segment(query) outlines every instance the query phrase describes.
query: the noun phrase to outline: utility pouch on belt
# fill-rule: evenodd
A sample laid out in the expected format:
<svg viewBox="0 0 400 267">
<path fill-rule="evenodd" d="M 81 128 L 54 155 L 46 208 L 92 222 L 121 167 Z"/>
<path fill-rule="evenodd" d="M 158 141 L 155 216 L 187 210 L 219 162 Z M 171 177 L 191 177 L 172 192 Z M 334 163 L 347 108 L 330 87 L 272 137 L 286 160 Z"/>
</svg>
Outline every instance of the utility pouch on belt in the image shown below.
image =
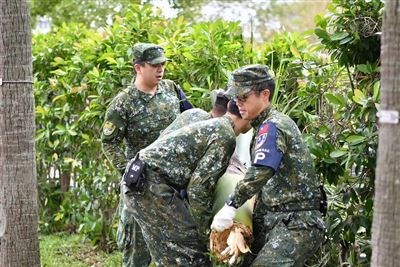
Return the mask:
<svg viewBox="0 0 400 267">
<path fill-rule="evenodd" d="M 144 170 L 144 161 L 140 160 L 138 155 L 137 155 L 132 159 L 131 159 L 127 165 L 123 178 L 124 184 L 133 192 L 143 192 L 143 190 L 146 180 Z"/>
</svg>

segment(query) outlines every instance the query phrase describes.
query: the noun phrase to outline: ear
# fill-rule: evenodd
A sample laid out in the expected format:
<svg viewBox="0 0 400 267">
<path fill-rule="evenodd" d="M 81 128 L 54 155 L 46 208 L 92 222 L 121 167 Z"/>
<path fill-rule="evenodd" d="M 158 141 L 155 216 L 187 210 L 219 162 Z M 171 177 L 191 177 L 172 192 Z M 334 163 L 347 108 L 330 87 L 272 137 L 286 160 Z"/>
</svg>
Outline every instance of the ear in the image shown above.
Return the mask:
<svg viewBox="0 0 400 267">
<path fill-rule="evenodd" d="M 268 89 L 266 89 L 262 91 L 263 98 L 265 101 L 269 101 L 270 94 L 270 90 Z"/>
<path fill-rule="evenodd" d="M 136 73 L 140 73 L 141 71 L 141 67 L 143 67 L 139 64 L 134 64 L 134 68 Z"/>
</svg>

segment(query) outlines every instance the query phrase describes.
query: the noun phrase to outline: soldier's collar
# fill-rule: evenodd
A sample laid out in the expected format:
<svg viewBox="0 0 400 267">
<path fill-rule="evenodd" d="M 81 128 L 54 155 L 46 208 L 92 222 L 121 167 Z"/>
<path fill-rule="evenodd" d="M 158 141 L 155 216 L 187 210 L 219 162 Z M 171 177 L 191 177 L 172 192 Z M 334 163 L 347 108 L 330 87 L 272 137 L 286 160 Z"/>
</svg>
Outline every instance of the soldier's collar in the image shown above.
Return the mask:
<svg viewBox="0 0 400 267">
<path fill-rule="evenodd" d="M 233 119 L 230 117 L 226 115 L 224 115 L 223 118 L 227 118 L 227 119 L 234 130 L 235 125 Z"/>
<path fill-rule="evenodd" d="M 149 94 L 139 90 L 138 89 L 133 83 L 131 86 L 131 91 L 133 96 L 141 98 L 145 100 L 149 100 L 153 98 L 154 96 L 155 95 L 163 93 L 164 89 L 165 90 L 163 86 L 159 86 L 161 85 L 159 84 L 158 83 L 157 90 L 154 95 Z"/>
<path fill-rule="evenodd" d="M 271 113 L 274 109 L 274 108 L 271 103 L 264 111 L 260 113 L 260 114 L 256 119 L 251 122 L 252 127 L 257 129 L 265 120 Z"/>
</svg>

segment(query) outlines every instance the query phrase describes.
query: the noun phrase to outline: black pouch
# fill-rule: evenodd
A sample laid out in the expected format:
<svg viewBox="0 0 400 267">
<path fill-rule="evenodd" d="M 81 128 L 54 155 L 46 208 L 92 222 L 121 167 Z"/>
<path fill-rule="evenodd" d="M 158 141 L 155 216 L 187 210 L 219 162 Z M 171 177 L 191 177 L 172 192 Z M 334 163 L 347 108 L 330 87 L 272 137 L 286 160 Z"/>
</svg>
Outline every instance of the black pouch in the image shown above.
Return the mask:
<svg viewBox="0 0 400 267">
<path fill-rule="evenodd" d="M 321 196 L 320 203 L 320 211 L 323 217 L 324 216 L 327 214 L 328 204 L 327 199 L 327 195 L 325 191 L 324 186 L 322 183 L 319 187 L 320 193 L 320 198 Z"/>
<path fill-rule="evenodd" d="M 138 155 L 134 157 L 136 158 L 131 159 L 127 165 L 125 172 L 123 176 L 123 180 L 126 186 L 133 192 L 143 192 L 143 190 L 146 180 L 144 171 L 144 167 L 145 165 L 143 161 L 139 159 Z"/>
</svg>

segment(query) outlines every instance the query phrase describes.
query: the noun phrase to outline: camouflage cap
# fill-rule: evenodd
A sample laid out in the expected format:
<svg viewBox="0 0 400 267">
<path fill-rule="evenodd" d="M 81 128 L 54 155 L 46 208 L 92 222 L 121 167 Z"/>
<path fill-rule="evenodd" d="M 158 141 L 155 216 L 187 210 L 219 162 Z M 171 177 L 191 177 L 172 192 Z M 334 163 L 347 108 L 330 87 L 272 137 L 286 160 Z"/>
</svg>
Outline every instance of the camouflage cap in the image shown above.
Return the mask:
<svg viewBox="0 0 400 267">
<path fill-rule="evenodd" d="M 165 57 L 164 50 L 162 47 L 155 44 L 149 43 L 136 43 L 133 48 L 133 52 L 134 62 L 136 63 L 140 63 L 145 62 L 151 64 L 157 64 L 162 63 L 169 60 L 169 59 Z"/>
<path fill-rule="evenodd" d="M 228 89 L 226 95 L 230 97 L 242 97 L 253 89 L 255 85 L 259 84 L 266 81 L 273 80 L 273 76 L 269 74 L 269 69 L 266 65 L 257 64 L 253 65 L 249 65 L 241 67 L 232 72 L 228 82 Z"/>
</svg>

